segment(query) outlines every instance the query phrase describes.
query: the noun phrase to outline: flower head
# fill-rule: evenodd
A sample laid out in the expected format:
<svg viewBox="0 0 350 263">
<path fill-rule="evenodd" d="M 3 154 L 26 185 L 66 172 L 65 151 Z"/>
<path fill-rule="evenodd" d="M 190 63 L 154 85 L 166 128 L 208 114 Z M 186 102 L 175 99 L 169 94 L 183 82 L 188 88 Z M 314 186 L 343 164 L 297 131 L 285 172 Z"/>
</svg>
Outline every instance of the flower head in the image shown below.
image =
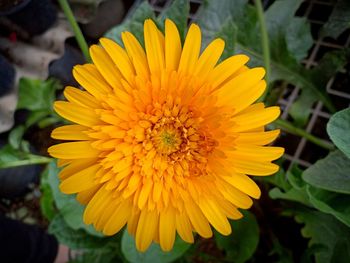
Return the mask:
<svg viewBox="0 0 350 263">
<path fill-rule="evenodd" d="M 159 243 L 163 250 L 168 251 L 172 249 L 176 233 L 187 242 L 194 242 L 193 231 L 206 238 L 213 236 L 211 226 L 224 235 L 232 233 L 228 219 L 238 219 L 243 216 L 237 208 L 248 209 L 252 204 L 252 198 L 260 198 L 260 190 L 248 175 L 263 176 L 273 174 L 278 170 L 278 166 L 270 162 L 282 156 L 283 148 L 262 146 L 273 141 L 279 134 L 279 130 L 265 131 L 264 126 L 277 118 L 281 112 L 278 107 L 265 108 L 263 103 L 254 103 L 264 92 L 266 84 L 263 79 L 265 72 L 263 68 L 247 68 L 248 56 L 236 55 L 218 63 L 224 48 L 224 41 L 220 39 L 213 40 L 201 54 L 201 31 L 195 23 L 190 26 L 183 47 L 177 28 L 172 21 L 166 19 L 164 35 L 150 19 L 144 22 L 145 50 L 130 32 L 122 33 L 123 48 L 112 40 L 104 38 L 100 40 L 101 46 L 93 45 L 89 51 L 94 63 L 76 66 L 73 71 L 74 77 L 85 90 L 66 86 L 64 94 L 68 101 L 59 101 L 54 104 L 56 112 L 74 124 L 56 128 L 52 133 L 53 138 L 72 141 L 55 145 L 48 150 L 51 155 L 59 159 L 58 164 L 63 167 L 59 175 L 61 180 L 60 188 L 62 192 L 69 194 L 77 193 L 77 199 L 85 206 L 84 221 L 107 235 L 114 235 L 126 225 L 129 233 L 135 237 L 138 250 L 145 251 L 153 241 Z"/>
</svg>

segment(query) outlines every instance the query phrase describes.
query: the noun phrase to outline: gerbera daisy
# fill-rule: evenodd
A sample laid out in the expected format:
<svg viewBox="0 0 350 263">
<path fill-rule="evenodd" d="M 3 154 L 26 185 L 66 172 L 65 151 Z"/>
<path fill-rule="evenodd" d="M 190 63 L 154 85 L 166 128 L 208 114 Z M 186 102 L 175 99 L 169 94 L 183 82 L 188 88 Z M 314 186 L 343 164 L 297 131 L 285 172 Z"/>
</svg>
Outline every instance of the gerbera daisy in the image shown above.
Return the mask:
<svg viewBox="0 0 350 263">
<path fill-rule="evenodd" d="M 93 45 L 89 50 L 94 63 L 76 66 L 73 71 L 74 77 L 85 90 L 66 86 L 64 94 L 68 101 L 59 101 L 54 104 L 56 112 L 74 124 L 56 128 L 52 133 L 52 138 L 71 141 L 50 147 L 48 151 L 54 157 L 58 158 L 58 165 L 63 167 L 59 176 L 61 180 L 60 189 L 67 194 L 77 193 L 78 201 L 86 205 L 83 222 L 90 224 L 107 235 L 114 235 L 126 225 L 130 234 L 135 236 L 137 249 L 144 252 L 153 241 L 159 243 L 164 252 L 172 249 L 176 233 L 186 242 L 194 242 L 193 231 L 206 238 L 212 237 L 212 226 L 223 235 L 230 235 L 231 229 L 228 219 L 238 219 L 243 217 L 238 208 L 247 209 L 252 206 L 252 198 L 260 198 L 260 190 L 248 175 L 263 176 L 273 174 L 278 170 L 278 166 L 270 162 L 283 155 L 283 147 L 263 147 L 279 135 L 279 130 L 264 131 L 264 126 L 277 118 L 281 112 L 278 107 L 265 108 L 263 103 L 254 103 L 264 92 L 267 83 L 263 80 L 265 72 L 263 68 L 247 68 L 248 56 L 236 55 L 218 63 L 224 48 L 224 40 L 214 39 L 201 54 L 201 31 L 195 23 L 190 26 L 183 46 L 176 26 L 171 20 L 165 20 L 165 35 L 160 31 L 151 19 L 144 22 L 144 34 L 145 50 L 131 32 L 122 33 L 123 48 L 114 41 L 104 38 L 100 40 L 101 46 Z"/>
</svg>

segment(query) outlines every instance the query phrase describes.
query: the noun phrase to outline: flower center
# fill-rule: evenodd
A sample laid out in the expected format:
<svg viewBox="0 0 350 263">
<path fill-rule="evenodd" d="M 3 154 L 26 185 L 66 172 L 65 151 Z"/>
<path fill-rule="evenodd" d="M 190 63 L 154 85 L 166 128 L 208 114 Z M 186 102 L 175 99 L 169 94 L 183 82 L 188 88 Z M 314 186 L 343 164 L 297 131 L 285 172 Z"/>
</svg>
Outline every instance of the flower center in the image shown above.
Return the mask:
<svg viewBox="0 0 350 263">
<path fill-rule="evenodd" d="M 154 137 L 154 143 L 157 149 L 160 153 L 166 154 L 168 155 L 175 152 L 179 150 L 182 142 L 181 135 L 179 131 L 175 128 L 168 125 L 166 126 L 160 127 L 160 128 L 157 132 L 156 130 L 156 134 Z"/>
</svg>

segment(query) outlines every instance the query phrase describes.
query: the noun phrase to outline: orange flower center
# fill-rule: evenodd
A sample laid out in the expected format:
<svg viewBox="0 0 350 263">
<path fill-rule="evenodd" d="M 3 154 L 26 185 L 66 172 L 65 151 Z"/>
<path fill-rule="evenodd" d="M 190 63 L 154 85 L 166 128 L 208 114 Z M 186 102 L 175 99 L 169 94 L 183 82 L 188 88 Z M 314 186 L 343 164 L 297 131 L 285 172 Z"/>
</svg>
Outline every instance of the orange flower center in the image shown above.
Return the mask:
<svg viewBox="0 0 350 263">
<path fill-rule="evenodd" d="M 162 154 L 166 154 L 168 155 L 172 153 L 177 152 L 180 148 L 182 142 L 181 133 L 179 130 L 169 125 L 165 125 L 167 126 L 161 127 L 158 129 L 154 129 L 153 134 L 154 132 L 153 139 L 153 143 L 158 152 Z"/>
</svg>

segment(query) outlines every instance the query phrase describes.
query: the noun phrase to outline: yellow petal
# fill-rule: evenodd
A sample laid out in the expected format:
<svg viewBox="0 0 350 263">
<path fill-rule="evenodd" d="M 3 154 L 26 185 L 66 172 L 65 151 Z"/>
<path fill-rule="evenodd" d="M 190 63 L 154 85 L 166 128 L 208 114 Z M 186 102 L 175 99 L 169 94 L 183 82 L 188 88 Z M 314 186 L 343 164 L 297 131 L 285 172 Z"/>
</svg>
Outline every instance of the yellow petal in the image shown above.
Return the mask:
<svg viewBox="0 0 350 263">
<path fill-rule="evenodd" d="M 106 205 L 110 203 L 112 196 L 111 191 L 106 190 L 103 186 L 102 186 L 88 203 L 84 211 L 83 218 L 84 223 L 88 225 L 94 222 L 96 218 L 98 218 L 99 217 L 101 212 Z"/>
<path fill-rule="evenodd" d="M 166 69 L 170 71 L 179 69 L 178 68 L 179 62 L 181 54 L 182 49 L 180 36 L 178 30 L 176 26 L 171 20 L 167 19 L 166 18 L 165 25 L 165 57 Z"/>
<path fill-rule="evenodd" d="M 64 91 L 64 95 L 67 99 L 69 101 L 77 104 L 77 105 L 89 108 L 101 108 L 101 106 L 97 99 L 90 95 L 89 93 L 73 87 L 67 86 Z"/>
<path fill-rule="evenodd" d="M 173 247 L 175 239 L 175 211 L 173 207 L 169 206 L 167 210 L 160 212 L 159 225 L 159 237 L 160 245 L 163 251 L 170 251 Z"/>
<path fill-rule="evenodd" d="M 240 160 L 236 160 L 234 164 L 234 170 L 239 173 L 241 173 L 258 176 L 263 176 L 270 175 L 275 173 L 279 170 L 279 166 L 275 164 L 268 162 L 257 162 L 253 160 L 252 161 Z"/>
<path fill-rule="evenodd" d="M 250 105 L 256 101 L 257 101 L 264 92 L 266 88 L 266 81 L 262 80 L 252 87 L 240 93 L 237 97 L 233 106 L 234 110 L 235 115 L 236 114 L 247 108 Z"/>
<path fill-rule="evenodd" d="M 234 151 L 233 152 L 228 154 L 232 159 L 233 160 L 247 160 L 247 161 L 251 160 L 260 162 L 276 160 L 282 156 L 284 152 L 284 148 L 280 147 L 260 146 L 250 146 L 247 145 L 243 146 L 236 146 Z"/>
<path fill-rule="evenodd" d="M 164 54 L 164 46 L 162 45 L 162 41 L 159 35 L 157 27 L 151 19 L 147 19 L 144 24 L 144 32 L 145 46 L 147 57 L 148 62 L 151 73 L 155 74 L 159 74 L 165 67 Z"/>
<path fill-rule="evenodd" d="M 158 202 L 161 196 L 163 185 L 160 181 L 156 181 L 154 182 L 153 191 L 153 196 L 152 194 L 153 200 L 154 202 Z"/>
<path fill-rule="evenodd" d="M 133 76 L 135 75 L 135 72 L 132 64 L 125 50 L 112 40 L 105 38 L 101 38 L 100 41 L 101 44 L 113 61 L 121 73 L 125 80 L 129 82 L 130 83 L 132 83 Z"/>
<path fill-rule="evenodd" d="M 188 74 L 193 72 L 200 52 L 201 44 L 201 32 L 199 27 L 195 24 L 191 24 L 191 25 L 187 34 L 184 45 L 180 60 L 178 71 L 179 73 Z"/>
<path fill-rule="evenodd" d="M 227 200 L 223 199 L 222 201 L 221 199 L 219 203 L 218 201 L 218 204 L 222 210 L 222 211 L 229 219 L 233 219 L 235 220 L 239 219 L 243 217 L 242 213 L 240 213 L 236 206 L 235 206 Z"/>
<path fill-rule="evenodd" d="M 240 69 L 243 65 L 247 63 L 249 59 L 249 57 L 245 55 L 236 55 L 226 59 L 214 68 L 214 69 L 210 74 L 209 79 L 208 81 L 213 84 L 212 85 L 213 90 L 215 90 L 220 87 L 221 84 L 225 83 L 225 81 L 229 79 L 232 75 L 236 73 L 238 69 Z"/>
<path fill-rule="evenodd" d="M 262 68 L 253 68 L 237 76 L 223 85 L 220 89 L 218 89 L 216 93 L 218 96 L 219 101 L 218 101 L 220 105 L 231 105 L 235 108 L 235 101 L 242 99 L 239 97 L 243 95 L 247 92 L 262 79 L 265 74 L 265 70 Z"/>
<path fill-rule="evenodd" d="M 106 94 L 110 93 L 111 89 L 108 84 L 104 79 L 97 69 L 95 65 L 90 64 L 86 64 L 84 65 L 76 65 L 73 69 L 73 75 L 77 82 L 96 98 L 101 100 Z"/>
<path fill-rule="evenodd" d="M 120 72 L 107 53 L 103 48 L 97 45 L 92 45 L 90 48 L 90 54 L 93 61 L 99 71 L 104 78 L 109 84 L 111 87 L 116 88 L 120 88 L 121 86 L 121 74 Z"/>
<path fill-rule="evenodd" d="M 131 213 L 132 207 L 131 203 L 129 200 L 125 200 L 121 202 L 121 203 L 115 210 L 114 212 L 110 218 L 107 222 L 103 229 L 103 233 L 106 235 L 112 235 L 120 231 L 121 228 L 125 225 L 128 220 Z"/>
<path fill-rule="evenodd" d="M 140 210 L 137 208 L 133 207 L 131 214 L 128 220 L 127 227 L 128 233 L 131 235 L 135 236 L 136 234 L 137 227 L 140 215 Z"/>
<path fill-rule="evenodd" d="M 63 101 L 56 101 L 54 104 L 54 108 L 57 113 L 64 118 L 71 121 L 76 123 L 82 125 L 89 127 L 100 124 L 101 122 L 93 109 L 82 107 L 72 103 Z"/>
<path fill-rule="evenodd" d="M 186 213 L 176 213 L 176 228 L 178 233 L 183 240 L 189 243 L 193 243 L 194 241 L 193 235 L 192 232 L 192 227 L 189 219 Z"/>
<path fill-rule="evenodd" d="M 92 158 L 97 157 L 99 153 L 99 151 L 93 148 L 89 142 L 82 141 L 80 142 L 71 142 L 63 143 L 52 146 L 48 149 L 49 154 L 54 157 L 56 158 L 69 159 L 73 159 Z"/>
<path fill-rule="evenodd" d="M 224 235 L 229 235 L 231 232 L 231 227 L 225 215 L 218 206 L 215 201 L 209 198 L 204 199 L 200 199 L 199 202 L 199 206 L 205 216 L 214 228 L 219 232 Z"/>
<path fill-rule="evenodd" d="M 206 218 L 203 214 L 200 208 L 191 200 L 192 201 L 186 202 L 185 201 L 185 205 L 186 211 L 195 231 L 200 235 L 205 238 L 210 238 L 212 235 L 212 231 L 209 224 L 207 219 Z"/>
<path fill-rule="evenodd" d="M 99 231 L 103 231 L 103 230 L 106 225 L 106 224 L 111 218 L 116 209 L 120 204 L 120 198 L 111 198 L 107 199 L 109 200 L 104 207 L 102 211 L 96 218 L 93 224 L 96 230 Z"/>
<path fill-rule="evenodd" d="M 91 138 L 83 132 L 87 131 L 87 129 L 85 126 L 77 125 L 66 125 L 54 129 L 51 134 L 51 137 L 55 139 L 62 140 L 90 140 Z"/>
<path fill-rule="evenodd" d="M 149 180 L 142 186 L 142 187 L 139 198 L 138 202 L 138 206 L 141 210 L 142 209 L 150 197 L 150 194 L 153 186 L 153 182 Z"/>
<path fill-rule="evenodd" d="M 236 115 L 242 115 L 248 113 L 250 113 L 263 110 L 265 109 L 265 104 L 263 102 L 260 102 L 253 104 L 248 107 Z"/>
<path fill-rule="evenodd" d="M 261 192 L 259 188 L 254 181 L 244 174 L 236 173 L 232 173 L 232 175 L 230 176 L 222 176 L 222 180 L 223 179 L 230 184 L 242 192 L 247 194 L 252 197 L 256 199 L 260 198 Z"/>
<path fill-rule="evenodd" d="M 224 49 L 225 43 L 222 39 L 215 39 L 215 40 L 211 42 L 208 46 L 203 52 L 199 58 L 195 67 L 194 75 L 199 77 L 200 78 L 206 78 L 208 73 L 213 69 L 220 57 Z"/>
<path fill-rule="evenodd" d="M 128 32 L 123 32 L 122 35 L 122 39 L 127 52 L 132 61 L 133 64 L 137 75 L 142 77 L 144 79 L 149 79 L 149 69 L 146 55 L 141 45 L 135 37 L 135 36 Z"/>
<path fill-rule="evenodd" d="M 100 189 L 101 185 L 96 185 L 86 190 L 82 191 L 77 194 L 77 199 L 81 204 L 86 205 L 93 197 L 99 189 Z"/>
<path fill-rule="evenodd" d="M 57 167 L 62 167 L 67 165 L 71 163 L 72 161 L 73 160 L 63 159 L 58 159 L 57 162 Z"/>
<path fill-rule="evenodd" d="M 142 252 L 146 251 L 147 249 L 150 245 L 153 239 L 156 230 L 159 226 L 159 216 L 157 211 L 156 210 L 148 211 L 147 209 L 143 209 L 141 212 L 137 227 L 136 234 L 136 246 L 139 251 Z"/>
<path fill-rule="evenodd" d="M 59 176 L 60 179 L 63 180 L 65 179 L 86 167 L 91 166 L 97 163 L 97 159 L 95 158 L 91 158 L 93 159 L 81 159 L 71 160 L 71 162 L 60 171 Z"/>
<path fill-rule="evenodd" d="M 60 190 L 65 193 L 68 194 L 76 193 L 82 191 L 83 191 L 96 186 L 95 177 L 96 172 L 102 167 L 98 164 L 97 164 L 87 168 L 76 173 L 64 180 L 63 181 L 60 185 Z"/>
<path fill-rule="evenodd" d="M 251 198 L 231 185 L 226 182 L 222 182 L 218 183 L 217 181 L 218 185 L 218 189 L 228 201 L 229 201 L 235 206 L 240 208 L 247 209 L 251 207 L 253 203 Z"/>
<path fill-rule="evenodd" d="M 235 132 L 242 132 L 251 130 L 265 125 L 277 119 L 280 114 L 280 108 L 278 107 L 271 107 L 260 110 L 259 110 L 237 115 L 232 118 L 232 119 L 236 124 L 237 126 L 233 128 L 234 133 Z"/>
<path fill-rule="evenodd" d="M 237 139 L 236 137 L 235 142 L 238 146 L 240 144 L 259 145 L 265 145 L 270 143 L 275 140 L 278 136 L 280 132 L 281 131 L 277 129 L 277 130 L 268 131 L 264 132 L 257 132 L 243 133 L 239 133 Z"/>
</svg>

